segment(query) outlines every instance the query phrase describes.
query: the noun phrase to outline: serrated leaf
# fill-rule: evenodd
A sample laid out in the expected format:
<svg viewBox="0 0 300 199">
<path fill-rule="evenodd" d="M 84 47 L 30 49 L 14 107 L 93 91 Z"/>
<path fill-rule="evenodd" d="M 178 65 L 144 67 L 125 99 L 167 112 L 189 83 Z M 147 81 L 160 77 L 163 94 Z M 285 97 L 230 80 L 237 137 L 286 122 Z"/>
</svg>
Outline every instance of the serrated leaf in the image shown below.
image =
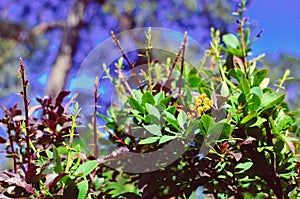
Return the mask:
<svg viewBox="0 0 300 199">
<path fill-rule="evenodd" d="M 78 167 L 74 174 L 77 175 L 82 175 L 80 176 L 84 177 L 91 173 L 98 165 L 98 164 L 97 160 L 91 160 L 89 161 L 88 161 L 84 163 Z"/>
<path fill-rule="evenodd" d="M 140 140 L 138 144 L 142 145 L 145 144 L 150 144 L 154 143 L 160 139 L 160 137 L 149 137 L 144 139 L 141 140 L 141 142 Z"/>
<path fill-rule="evenodd" d="M 132 108 L 138 111 L 143 114 L 145 113 L 143 108 L 140 103 L 133 98 L 131 97 L 129 97 L 128 100 L 128 102 Z"/>
<path fill-rule="evenodd" d="M 171 140 L 173 140 L 177 138 L 177 136 L 173 136 L 165 135 L 161 137 L 159 141 L 159 144 L 162 144 L 167 142 Z"/>
<path fill-rule="evenodd" d="M 150 124 L 152 125 L 144 125 L 144 128 L 153 135 L 157 136 L 161 136 L 162 134 L 161 130 L 159 126 L 155 124 Z"/>
</svg>

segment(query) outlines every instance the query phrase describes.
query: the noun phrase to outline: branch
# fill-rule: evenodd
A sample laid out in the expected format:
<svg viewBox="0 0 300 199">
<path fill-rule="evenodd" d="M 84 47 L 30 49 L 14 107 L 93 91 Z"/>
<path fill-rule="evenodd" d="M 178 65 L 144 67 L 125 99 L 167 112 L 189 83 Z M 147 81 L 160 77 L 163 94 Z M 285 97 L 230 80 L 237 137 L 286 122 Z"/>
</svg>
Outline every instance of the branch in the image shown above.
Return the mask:
<svg viewBox="0 0 300 199">
<path fill-rule="evenodd" d="M 33 30 L 34 33 L 36 34 L 40 34 L 44 33 L 48 31 L 50 31 L 56 28 L 60 28 L 63 29 L 65 25 L 65 22 L 61 21 L 54 21 L 56 22 L 46 23 L 42 23 L 36 26 Z"/>
</svg>

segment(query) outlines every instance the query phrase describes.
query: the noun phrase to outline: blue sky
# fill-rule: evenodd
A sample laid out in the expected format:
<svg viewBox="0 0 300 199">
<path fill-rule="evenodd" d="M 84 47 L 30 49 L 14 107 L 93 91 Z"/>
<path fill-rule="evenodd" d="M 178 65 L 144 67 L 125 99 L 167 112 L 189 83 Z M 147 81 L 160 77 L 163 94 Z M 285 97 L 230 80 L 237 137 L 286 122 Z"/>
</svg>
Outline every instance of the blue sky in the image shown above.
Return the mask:
<svg viewBox="0 0 300 199">
<path fill-rule="evenodd" d="M 300 58 L 300 10 L 300 0 L 253 0 L 249 9 L 248 7 L 248 13 L 250 20 L 256 24 L 255 32 L 259 33 L 259 30 L 264 29 L 263 35 L 260 39 L 256 41 L 252 47 L 254 54 L 265 52 L 270 52 L 275 55 L 282 50 L 292 53 Z"/>
</svg>

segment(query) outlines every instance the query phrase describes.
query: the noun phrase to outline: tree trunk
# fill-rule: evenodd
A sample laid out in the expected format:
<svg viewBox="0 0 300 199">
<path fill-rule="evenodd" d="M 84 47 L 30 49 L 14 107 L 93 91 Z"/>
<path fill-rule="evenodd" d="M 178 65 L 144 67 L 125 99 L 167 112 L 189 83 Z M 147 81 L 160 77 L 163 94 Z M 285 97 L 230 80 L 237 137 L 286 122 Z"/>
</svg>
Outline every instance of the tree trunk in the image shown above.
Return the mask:
<svg viewBox="0 0 300 199">
<path fill-rule="evenodd" d="M 53 66 L 46 90 L 46 95 L 52 95 L 54 98 L 62 89 L 63 91 L 66 81 L 67 75 L 71 68 L 74 54 L 76 53 L 80 30 L 82 30 L 85 13 L 89 0 L 75 0 L 73 5 L 70 10 L 63 30 L 63 36 L 60 45 L 59 51 Z"/>
</svg>

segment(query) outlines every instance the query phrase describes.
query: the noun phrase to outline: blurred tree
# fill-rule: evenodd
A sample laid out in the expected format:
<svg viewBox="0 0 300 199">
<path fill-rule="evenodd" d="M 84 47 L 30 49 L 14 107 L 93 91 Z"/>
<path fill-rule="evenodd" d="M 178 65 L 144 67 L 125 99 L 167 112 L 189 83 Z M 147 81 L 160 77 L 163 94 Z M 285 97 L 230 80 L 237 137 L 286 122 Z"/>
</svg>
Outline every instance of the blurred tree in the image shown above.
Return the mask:
<svg viewBox="0 0 300 199">
<path fill-rule="evenodd" d="M 125 1 L 109 0 L 111 1 L 97 0 L 76 0 L 63 2 L 58 0 L 46 1 L 47 0 L 33 2 L 29 0 L 18 2 L 10 0 L 4 0 L 0 3 L 2 22 L 4 24 L 0 30 L 0 38 L 16 42 L 14 46 L 2 48 L 10 53 L 14 59 L 15 54 L 11 54 L 14 48 L 22 46 L 27 48 L 29 52 L 20 52 L 16 55 L 27 58 L 31 69 L 30 73 L 33 78 L 33 89 L 38 93 L 42 92 L 47 81 L 46 94 L 55 94 L 66 86 L 69 73 L 75 72 L 84 58 L 90 50 L 109 36 L 110 29 L 119 32 L 137 27 L 152 26 L 158 26 L 177 30 L 182 32 L 187 30 L 191 36 L 202 44 L 208 44 L 209 39 L 209 28 L 213 26 L 219 29 L 224 33 L 229 29 L 228 24 L 233 20 L 228 13 L 235 8 L 237 0 L 215 0 L 211 1 L 205 0 L 198 1 L 194 0 L 181 1 L 177 0 L 157 0 L 141 1 L 135 0 Z M 1 67 L 2 74 L 5 74 L 2 81 L 7 82 L 13 75 L 3 72 L 5 69 Z M 4 60 L 8 60 L 2 54 L 0 59 Z M 6 82 L 6 86 L 12 86 L 15 84 L 9 85 Z M 0 81 L 1 87 L 5 87 Z"/>
</svg>

